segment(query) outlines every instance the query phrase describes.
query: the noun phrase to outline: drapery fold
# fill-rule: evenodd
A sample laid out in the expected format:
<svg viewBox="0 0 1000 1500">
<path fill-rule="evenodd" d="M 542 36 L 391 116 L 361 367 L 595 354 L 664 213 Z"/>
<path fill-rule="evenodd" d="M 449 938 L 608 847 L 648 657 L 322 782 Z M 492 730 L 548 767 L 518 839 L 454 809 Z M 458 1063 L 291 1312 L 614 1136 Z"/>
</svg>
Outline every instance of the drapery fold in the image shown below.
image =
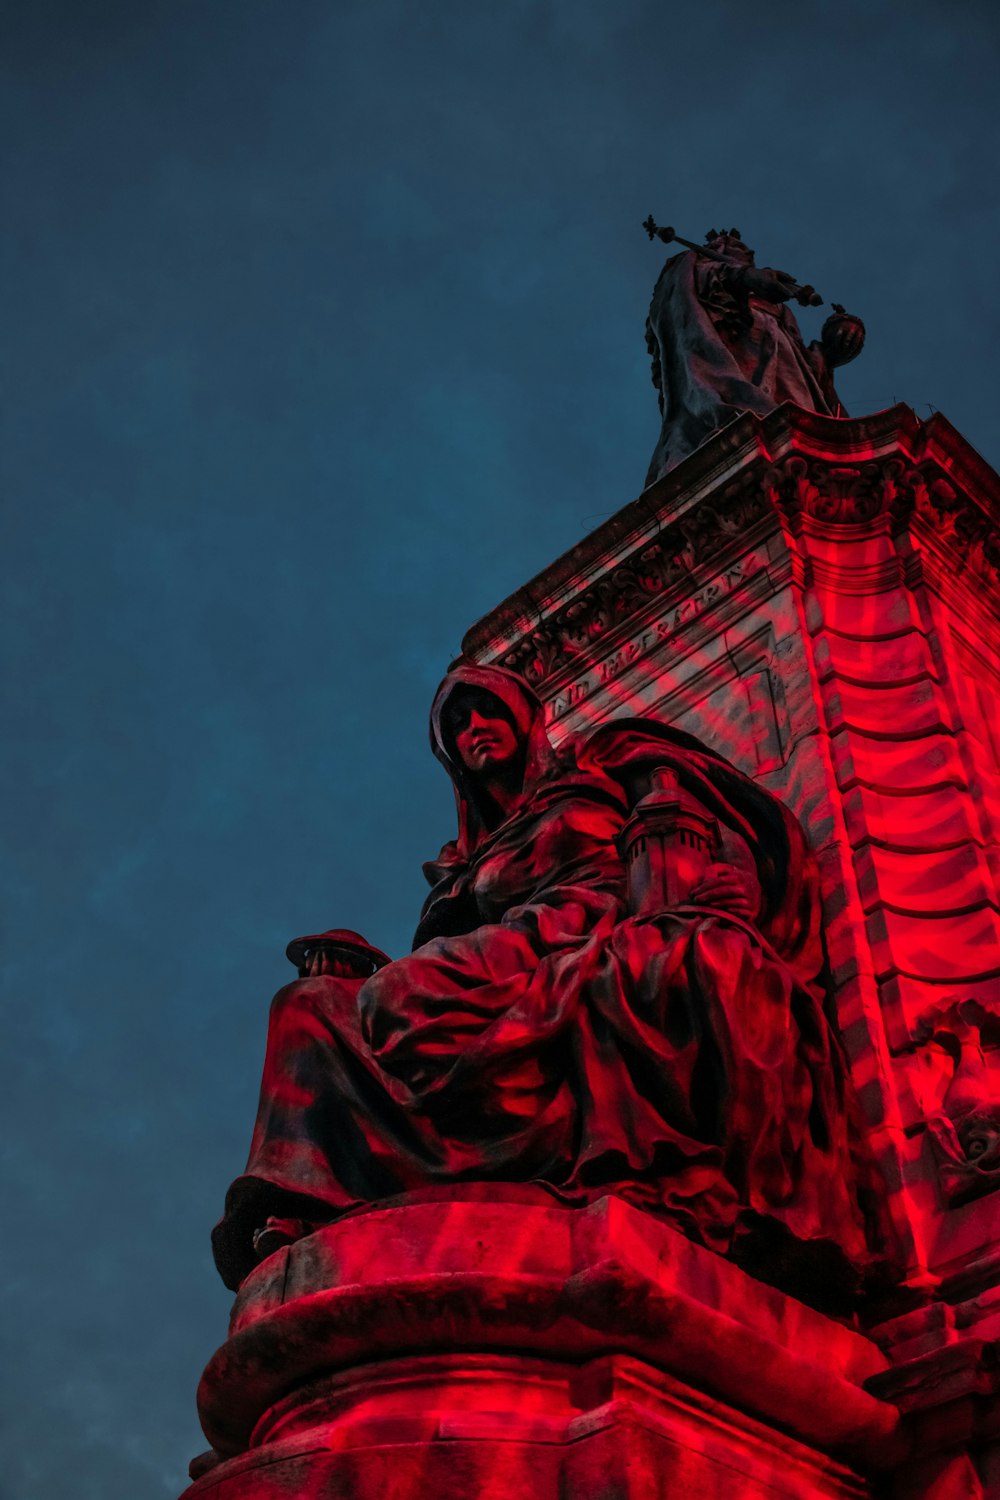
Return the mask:
<svg viewBox="0 0 1000 1500">
<path fill-rule="evenodd" d="M 316 1224 L 364 1205 L 457 1184 L 527 1185 L 571 1205 L 616 1192 L 719 1251 L 739 1255 L 768 1235 L 785 1267 L 812 1246 L 825 1277 L 848 1287 L 873 1253 L 862 1209 L 871 1178 L 839 1049 L 823 1009 L 817 878 L 799 825 L 774 798 L 691 738 L 646 719 L 606 724 L 575 750 L 556 754 L 545 736 L 542 709 L 521 679 L 497 668 L 458 667 L 435 699 L 431 742 L 457 787 L 459 834 L 427 868 L 433 883 L 411 952 L 363 981 L 326 976 L 299 980 L 280 991 L 272 1007 L 259 1111 L 246 1172 L 232 1186 L 213 1246 L 226 1283 L 235 1287 L 255 1262 L 251 1236 L 268 1215 L 296 1214 Z M 708 907 L 687 906 L 642 920 L 628 914 L 616 836 L 656 766 L 673 767 L 686 789 L 724 828 L 724 847 L 754 861 L 763 895 L 754 923 Z M 456 758 L 441 715 L 452 694 L 471 687 L 491 692 L 505 707 L 526 747 L 524 786 L 511 815 L 492 830 L 481 816 L 474 779 Z"/>
</svg>

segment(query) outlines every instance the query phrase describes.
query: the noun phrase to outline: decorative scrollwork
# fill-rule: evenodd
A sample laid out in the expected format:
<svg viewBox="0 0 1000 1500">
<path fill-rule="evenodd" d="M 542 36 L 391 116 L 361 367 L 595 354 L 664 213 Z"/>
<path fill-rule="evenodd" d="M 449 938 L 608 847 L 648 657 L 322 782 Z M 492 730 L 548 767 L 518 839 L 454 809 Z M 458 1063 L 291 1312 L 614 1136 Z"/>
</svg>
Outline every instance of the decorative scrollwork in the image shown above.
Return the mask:
<svg viewBox="0 0 1000 1500">
<path fill-rule="evenodd" d="M 968 498 L 958 493 L 953 485 L 943 477 L 912 468 L 903 477 L 902 485 L 910 500 L 914 512 L 938 541 L 954 555 L 960 572 L 967 572 L 975 579 L 993 587 L 1000 587 L 1000 531 L 991 517 Z"/>
<path fill-rule="evenodd" d="M 498 663 L 519 672 L 536 686 L 593 655 L 603 640 L 657 601 L 672 610 L 671 593 L 679 600 L 701 588 L 705 579 L 694 576 L 738 546 L 762 517 L 776 510 L 793 532 L 802 518 L 838 529 L 888 526 L 895 534 L 915 523 L 915 541 L 939 545 L 951 575 L 1000 590 L 1000 528 L 987 510 L 942 472 L 940 465 L 929 460 L 916 467 L 897 454 L 845 464 L 793 451 L 773 463 L 761 475 L 746 473 L 723 490 L 705 498 L 617 562 L 604 576 L 587 583 L 575 597 L 544 617 L 526 635 L 509 643 Z"/>
<path fill-rule="evenodd" d="M 896 498 L 897 481 L 904 467 L 899 459 L 865 463 L 858 466 L 832 465 L 824 461 L 807 459 L 798 454 L 793 454 L 772 466 L 766 473 L 765 482 L 773 501 L 786 514 L 804 515 L 818 521 L 840 525 L 863 525 L 888 512 Z"/>
<path fill-rule="evenodd" d="M 761 489 L 739 490 L 689 513 L 629 555 L 606 577 L 597 581 L 506 651 L 499 663 L 521 674 L 536 686 L 561 669 L 588 655 L 599 640 L 642 610 L 650 601 L 686 584 L 698 567 L 713 560 L 767 512 L 767 498 Z"/>
</svg>

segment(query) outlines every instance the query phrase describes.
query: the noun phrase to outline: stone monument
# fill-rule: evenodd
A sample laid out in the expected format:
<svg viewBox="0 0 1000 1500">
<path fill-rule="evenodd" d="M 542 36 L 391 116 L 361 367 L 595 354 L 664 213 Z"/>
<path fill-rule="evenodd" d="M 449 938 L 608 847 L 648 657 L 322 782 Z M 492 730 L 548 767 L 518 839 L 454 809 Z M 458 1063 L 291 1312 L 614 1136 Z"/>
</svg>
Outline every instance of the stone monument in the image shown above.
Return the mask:
<svg viewBox="0 0 1000 1500">
<path fill-rule="evenodd" d="M 455 786 L 458 830 L 424 870 L 431 885 L 410 955 L 391 961 L 357 934 L 333 929 L 289 945 L 299 976 L 275 997 L 251 1156 L 213 1236 L 218 1266 L 236 1296 L 229 1337 L 203 1376 L 198 1403 L 212 1450 L 194 1462 L 188 1500 L 281 1496 L 455 1500 L 818 1496 L 937 1500 L 1000 1497 L 1000 899 L 1000 480 L 939 415 L 924 425 L 905 407 L 849 420 L 834 395 L 830 369 L 860 349 L 862 325 L 841 311 L 808 351 L 785 303 L 818 295 L 778 272 L 758 270 L 733 230 L 672 258 L 656 286 L 648 330 L 664 425 L 645 492 L 470 630 L 431 707 L 432 748 Z"/>
</svg>

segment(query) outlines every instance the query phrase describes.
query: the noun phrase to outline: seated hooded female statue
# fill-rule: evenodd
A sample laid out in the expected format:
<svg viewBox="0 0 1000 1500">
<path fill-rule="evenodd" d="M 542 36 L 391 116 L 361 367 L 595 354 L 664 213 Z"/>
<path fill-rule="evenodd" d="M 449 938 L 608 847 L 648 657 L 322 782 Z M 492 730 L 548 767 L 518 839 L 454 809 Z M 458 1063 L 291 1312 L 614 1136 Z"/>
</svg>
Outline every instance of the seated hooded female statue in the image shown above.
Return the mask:
<svg viewBox="0 0 1000 1500">
<path fill-rule="evenodd" d="M 520 677 L 498 668 L 461 665 L 446 677 L 431 709 L 432 746 L 456 787 L 458 834 L 424 870 L 432 883 L 410 955 L 394 962 L 325 960 L 319 945 L 304 977 L 279 992 L 272 1009 L 258 1118 L 245 1174 L 234 1183 L 214 1239 L 217 1264 L 231 1287 L 283 1239 L 375 1202 L 478 1194 L 583 1205 L 611 1192 L 623 1196 L 719 1252 L 790 1267 L 800 1251 L 823 1278 L 846 1286 L 871 1254 L 858 1197 L 866 1171 L 840 1057 L 823 1010 L 817 882 L 799 825 L 773 797 L 689 737 L 651 720 L 622 720 L 601 727 L 574 753 L 556 752 L 546 736 L 542 706 Z M 664 766 L 722 831 L 722 853 L 683 904 L 643 918 L 630 914 L 617 840 L 632 808 Z"/>
</svg>

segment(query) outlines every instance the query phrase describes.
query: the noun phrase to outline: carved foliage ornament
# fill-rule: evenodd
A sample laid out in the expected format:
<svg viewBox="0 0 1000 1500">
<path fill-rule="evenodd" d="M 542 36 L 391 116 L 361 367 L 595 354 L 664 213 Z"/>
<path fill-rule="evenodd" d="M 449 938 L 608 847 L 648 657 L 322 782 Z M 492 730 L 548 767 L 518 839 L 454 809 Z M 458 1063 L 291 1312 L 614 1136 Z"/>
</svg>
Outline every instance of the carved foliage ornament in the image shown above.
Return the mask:
<svg viewBox="0 0 1000 1500">
<path fill-rule="evenodd" d="M 870 462 L 857 466 L 839 466 L 793 454 L 771 467 L 765 475 L 765 486 L 773 503 L 787 516 L 804 515 L 821 522 L 845 525 L 863 525 L 890 511 L 898 500 L 900 478 L 904 470 L 902 460 L 893 459 L 880 463 Z"/>
<path fill-rule="evenodd" d="M 929 529 L 957 558 L 961 570 L 994 588 L 1000 586 L 1000 531 L 988 514 L 959 494 L 947 480 L 915 469 L 908 472 L 905 478 L 915 513 L 922 519 Z"/>
<path fill-rule="evenodd" d="M 601 640 L 660 595 L 688 586 L 694 573 L 750 528 L 773 505 L 789 519 L 803 515 L 821 523 L 861 527 L 887 515 L 898 526 L 915 513 L 956 559 L 958 571 L 1000 588 L 1000 532 L 985 512 L 929 466 L 909 469 L 899 457 L 842 466 L 792 453 L 767 469 L 761 489 L 722 496 L 697 507 L 553 614 L 504 653 L 498 663 L 521 674 L 534 685 L 587 657 Z"/>
<path fill-rule="evenodd" d="M 767 510 L 766 496 L 759 490 L 703 504 L 641 548 L 541 624 L 501 657 L 499 665 L 517 672 L 534 685 L 587 656 L 597 642 L 644 608 L 651 600 L 684 586 L 699 567 L 715 558 L 729 543 L 743 535 Z"/>
<path fill-rule="evenodd" d="M 913 1037 L 918 1047 L 935 1044 L 950 1056 L 954 1068 L 939 1111 L 927 1120 L 928 1132 L 937 1163 L 939 1179 L 946 1202 L 954 1207 L 1000 1188 L 1000 1102 L 990 1077 L 986 1054 L 1000 1046 L 1000 998 L 986 1003 L 952 996 L 922 1014 Z"/>
<path fill-rule="evenodd" d="M 898 523 L 916 514 L 956 560 L 958 572 L 966 572 L 994 587 L 1000 586 L 1000 531 L 988 513 L 930 466 L 909 468 L 897 458 L 851 466 L 836 465 L 794 454 L 771 466 L 764 478 L 770 499 L 787 517 L 804 516 L 823 523 L 860 527 L 888 514 Z"/>
</svg>

